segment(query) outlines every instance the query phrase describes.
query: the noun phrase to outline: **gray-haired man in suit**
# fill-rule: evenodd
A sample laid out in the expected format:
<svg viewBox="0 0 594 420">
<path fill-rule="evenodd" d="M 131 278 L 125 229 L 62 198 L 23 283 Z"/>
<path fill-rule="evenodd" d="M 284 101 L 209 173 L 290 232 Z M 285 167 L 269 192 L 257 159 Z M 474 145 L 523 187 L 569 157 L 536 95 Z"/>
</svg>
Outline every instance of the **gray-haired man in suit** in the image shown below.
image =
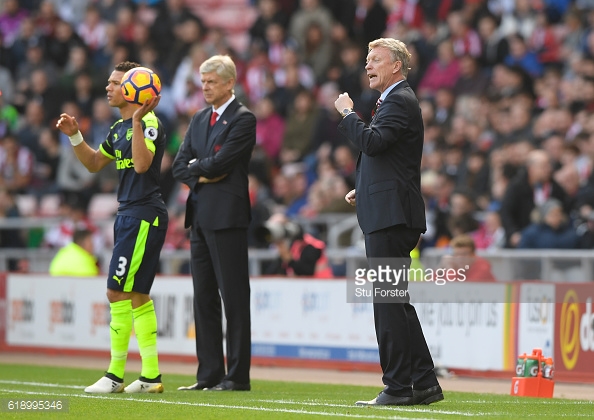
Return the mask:
<svg viewBox="0 0 594 420">
<path fill-rule="evenodd" d="M 365 236 L 366 255 L 372 267 L 374 258 L 397 258 L 410 266 L 410 252 L 415 248 L 420 236 L 426 229 L 425 208 L 420 189 L 420 168 L 424 135 L 423 121 L 417 98 L 406 80 L 411 56 L 403 42 L 389 38 L 382 38 L 370 42 L 365 66 L 371 88 L 382 92 L 370 124 L 366 125 L 353 110 L 353 102 L 347 93 L 340 94 L 334 105 L 343 117 L 338 128 L 360 151 L 357 163 L 355 188 L 346 195 L 345 200 L 356 207 L 359 224 Z M 385 388 L 372 401 L 359 401 L 356 405 L 405 405 L 428 404 L 444 399 L 434 371 L 434 365 L 415 310 L 406 296 L 404 301 L 385 303 L 374 300 L 375 327 Z"/>
<path fill-rule="evenodd" d="M 198 365 L 196 384 L 178 389 L 187 390 L 250 391 L 251 332 L 250 325 L 250 292 L 248 262 L 247 229 L 251 216 L 248 188 L 248 165 L 256 139 L 256 118 L 247 108 L 236 100 L 233 89 L 237 78 L 235 65 L 230 57 L 217 55 L 206 60 L 200 67 L 204 99 L 211 106 L 195 113 L 189 125 L 184 140 L 173 163 L 173 174 L 175 178 L 189 186 L 191 191 L 186 204 L 186 227 L 191 227 L 191 268 L 194 290 L 194 311 Z M 223 300 L 227 325 L 227 371 L 224 362 L 223 345 L 221 296 Z"/>
</svg>

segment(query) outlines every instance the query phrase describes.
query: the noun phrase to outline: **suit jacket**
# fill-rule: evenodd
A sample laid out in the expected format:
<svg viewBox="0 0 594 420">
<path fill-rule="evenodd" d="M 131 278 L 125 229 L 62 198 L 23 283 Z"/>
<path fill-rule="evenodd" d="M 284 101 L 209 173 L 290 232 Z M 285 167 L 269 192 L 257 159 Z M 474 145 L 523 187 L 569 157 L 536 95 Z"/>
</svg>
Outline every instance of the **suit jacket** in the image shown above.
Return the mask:
<svg viewBox="0 0 594 420">
<path fill-rule="evenodd" d="M 423 147 L 424 129 L 418 100 L 405 79 L 390 91 L 368 126 L 354 114 L 346 116 L 337 128 L 359 149 L 356 172 L 356 206 L 359 223 L 362 230 L 365 234 L 396 225 L 405 225 L 410 228 L 426 231 L 425 207 L 420 188 L 420 165 Z"/>
<path fill-rule="evenodd" d="M 186 228 L 192 226 L 215 230 L 229 228 L 247 228 L 251 219 L 251 209 L 248 191 L 248 166 L 252 151 L 256 141 L 256 118 L 249 110 L 235 99 L 230 104 L 212 128 L 209 123 L 213 108 L 208 107 L 196 113 L 192 118 L 181 146 L 174 161 L 172 171 L 175 179 L 188 185 L 191 191 L 187 199 L 185 223 Z M 219 182 L 204 184 L 198 183 L 199 176 L 213 178 L 224 174 L 228 175 Z M 192 159 L 196 159 L 193 163 L 189 164 Z"/>
</svg>

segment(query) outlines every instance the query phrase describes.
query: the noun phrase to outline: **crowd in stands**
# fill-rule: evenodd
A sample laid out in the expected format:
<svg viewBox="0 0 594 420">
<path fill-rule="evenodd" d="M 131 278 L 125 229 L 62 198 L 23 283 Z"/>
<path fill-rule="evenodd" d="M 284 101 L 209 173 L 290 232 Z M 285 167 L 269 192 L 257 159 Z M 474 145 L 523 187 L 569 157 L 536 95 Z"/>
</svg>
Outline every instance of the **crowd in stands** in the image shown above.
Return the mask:
<svg viewBox="0 0 594 420">
<path fill-rule="evenodd" d="M 353 187 L 357 153 L 337 129 L 340 117 L 332 105 L 340 92 L 348 92 L 360 117 L 367 121 L 379 93 L 370 89 L 364 67 L 367 43 L 378 37 L 394 37 L 406 43 L 412 55 L 408 81 L 418 96 L 426 128 L 421 181 L 429 227 L 419 247 L 447 247 L 454 236 L 466 234 L 473 238 L 478 250 L 503 248 L 592 248 L 594 237 L 594 2 L 587 0 L 244 0 L 257 16 L 246 34 L 249 40 L 242 51 L 228 42 L 224 28 L 211 25 L 206 14 L 195 13 L 202 7 L 215 7 L 211 1 L 189 0 L 0 0 L 0 193 L 10 196 L 31 195 L 40 201 L 47 194 L 61 194 L 64 202 L 81 201 L 84 209 L 96 194 L 116 192 L 117 173 L 89 174 L 73 155 L 69 141 L 53 127 L 61 111 L 77 116 L 83 136 L 92 147 L 98 147 L 118 115 L 107 104 L 104 87 L 114 64 L 129 59 L 157 71 L 163 84 L 162 97 L 157 112 L 167 129 L 168 145 L 162 171 L 164 197 L 173 217 L 165 249 L 187 248 L 181 219 L 187 190 L 174 181 L 169 170 L 191 116 L 205 105 L 201 91 L 199 65 L 212 54 L 229 54 L 238 65 L 237 97 L 257 115 L 257 143 L 251 162 L 250 191 L 255 223 L 264 222 L 272 213 L 283 212 L 286 216 L 313 218 L 322 213 L 353 212 L 343 197 Z M 19 208 L 1 205 L 4 218 L 17 215 Z M 54 247 L 48 234 L 42 244 Z"/>
</svg>

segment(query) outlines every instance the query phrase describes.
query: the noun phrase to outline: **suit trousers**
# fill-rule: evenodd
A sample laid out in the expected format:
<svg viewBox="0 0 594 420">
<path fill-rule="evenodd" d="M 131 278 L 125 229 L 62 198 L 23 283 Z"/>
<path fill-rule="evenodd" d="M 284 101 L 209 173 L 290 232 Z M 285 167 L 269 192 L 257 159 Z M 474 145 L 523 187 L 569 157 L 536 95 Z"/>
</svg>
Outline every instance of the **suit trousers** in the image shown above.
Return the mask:
<svg viewBox="0 0 594 420">
<path fill-rule="evenodd" d="M 422 390 L 439 384 L 434 371 L 434 366 L 415 308 L 409 303 L 392 302 L 388 303 L 380 302 L 373 302 L 376 336 L 379 348 L 380 363 L 383 374 L 382 380 L 386 387 L 385 392 L 390 395 L 397 396 L 412 396 L 412 387 Z M 421 234 L 421 230 L 408 228 L 404 225 L 397 225 L 369 233 L 365 235 L 366 254 L 371 266 L 377 263 L 375 258 L 398 259 L 400 269 L 403 262 L 408 270 L 410 263 L 410 253 L 416 245 Z"/>
<path fill-rule="evenodd" d="M 250 291 L 248 263 L 247 228 L 233 228 L 217 230 L 202 229 L 193 227 L 191 234 L 191 267 L 194 291 L 194 315 L 196 335 L 196 349 L 198 361 L 197 380 L 216 384 L 223 380 L 230 380 L 240 384 L 250 384 L 249 374 L 251 359 Z M 226 337 L 227 373 L 225 374 L 223 347 L 222 312 L 221 298 L 222 298 L 226 321 Z"/>
</svg>

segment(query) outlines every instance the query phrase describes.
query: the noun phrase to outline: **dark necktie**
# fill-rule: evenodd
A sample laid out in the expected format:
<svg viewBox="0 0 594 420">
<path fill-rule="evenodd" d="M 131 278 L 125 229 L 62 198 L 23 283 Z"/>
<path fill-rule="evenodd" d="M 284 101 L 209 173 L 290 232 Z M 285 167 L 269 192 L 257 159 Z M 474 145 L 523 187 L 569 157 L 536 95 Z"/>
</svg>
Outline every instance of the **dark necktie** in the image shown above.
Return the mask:
<svg viewBox="0 0 594 420">
<path fill-rule="evenodd" d="M 378 98 L 378 99 L 373 110 L 372 111 L 372 117 L 374 117 L 382 102 L 381 98 Z"/>
<path fill-rule="evenodd" d="M 213 111 L 213 113 L 211 115 L 210 121 L 210 125 L 211 127 L 216 123 L 218 115 L 218 113 Z"/>
</svg>

